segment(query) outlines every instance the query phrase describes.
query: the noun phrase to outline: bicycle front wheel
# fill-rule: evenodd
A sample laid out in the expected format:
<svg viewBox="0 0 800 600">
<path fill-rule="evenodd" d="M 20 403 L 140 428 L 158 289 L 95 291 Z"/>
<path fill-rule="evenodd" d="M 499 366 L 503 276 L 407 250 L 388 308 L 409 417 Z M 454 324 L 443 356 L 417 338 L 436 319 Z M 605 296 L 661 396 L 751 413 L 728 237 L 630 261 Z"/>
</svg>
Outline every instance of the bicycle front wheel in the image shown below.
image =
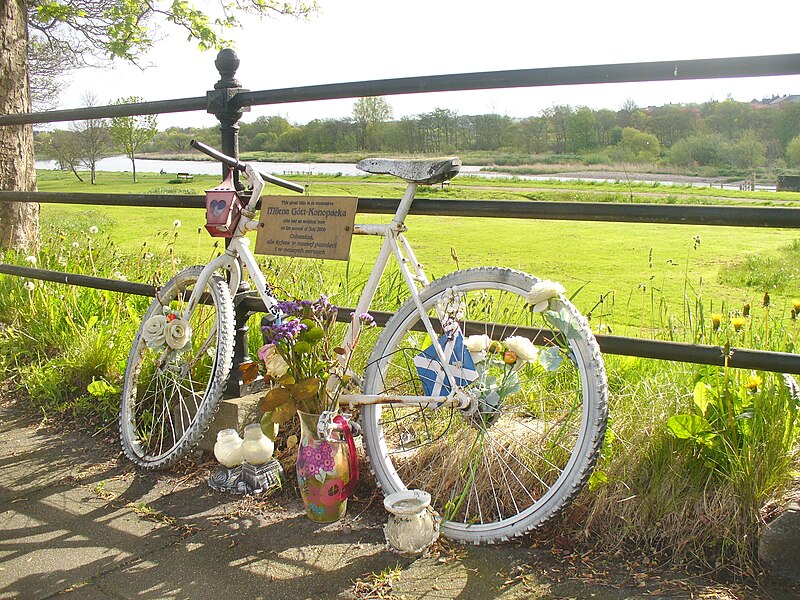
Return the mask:
<svg viewBox="0 0 800 600">
<path fill-rule="evenodd" d="M 185 314 L 186 303 L 194 290 L 203 267 L 195 266 L 180 271 L 160 290 L 146 312 L 133 343 L 126 368 L 120 407 L 120 435 L 124 453 L 137 465 L 150 469 L 161 469 L 170 466 L 182 458 L 199 442 L 217 410 L 232 365 L 235 327 L 232 302 L 225 280 L 214 274 L 205 286 L 201 300 L 190 315 Z M 163 344 L 155 348 L 145 340 L 145 323 L 154 315 L 163 315 L 167 311 L 188 321 L 191 331 L 187 345 L 178 352 Z"/>
<path fill-rule="evenodd" d="M 474 366 L 473 380 L 462 388 L 472 401 L 468 410 L 446 405 L 436 409 L 415 405 L 376 405 L 363 408 L 365 444 L 372 469 L 385 494 L 416 488 L 430 492 L 434 509 L 442 516 L 441 533 L 450 538 L 472 543 L 504 541 L 541 525 L 564 507 L 586 484 L 602 445 L 607 418 L 607 390 L 605 370 L 598 346 L 584 317 L 564 298 L 553 299 L 545 312 L 535 312 L 526 297 L 538 279 L 510 269 L 480 268 L 454 273 L 440 279 L 421 291 L 420 298 L 440 337 L 445 333 L 437 316 L 446 313 L 457 319 Z M 417 306 L 410 300 L 392 317 L 379 338 L 365 373 L 365 394 L 424 395 L 419 356 L 432 342 L 422 326 Z"/>
</svg>

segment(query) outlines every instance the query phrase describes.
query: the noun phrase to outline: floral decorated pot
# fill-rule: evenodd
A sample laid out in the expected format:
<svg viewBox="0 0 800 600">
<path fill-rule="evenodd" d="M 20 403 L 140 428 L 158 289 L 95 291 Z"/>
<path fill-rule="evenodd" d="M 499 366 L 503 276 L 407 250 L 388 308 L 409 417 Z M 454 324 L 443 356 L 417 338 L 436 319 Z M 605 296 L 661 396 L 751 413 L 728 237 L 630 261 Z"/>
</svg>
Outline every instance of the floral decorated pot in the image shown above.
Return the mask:
<svg viewBox="0 0 800 600">
<path fill-rule="evenodd" d="M 315 522 L 324 523 L 334 522 L 342 518 L 346 511 L 347 499 L 355 486 L 358 476 L 357 457 L 347 421 L 339 414 L 333 420 L 334 430 L 328 435 L 320 436 L 317 425 L 321 415 L 298 412 L 301 424 L 301 438 L 299 443 L 296 469 L 299 489 L 306 508 L 307 517 Z"/>
</svg>

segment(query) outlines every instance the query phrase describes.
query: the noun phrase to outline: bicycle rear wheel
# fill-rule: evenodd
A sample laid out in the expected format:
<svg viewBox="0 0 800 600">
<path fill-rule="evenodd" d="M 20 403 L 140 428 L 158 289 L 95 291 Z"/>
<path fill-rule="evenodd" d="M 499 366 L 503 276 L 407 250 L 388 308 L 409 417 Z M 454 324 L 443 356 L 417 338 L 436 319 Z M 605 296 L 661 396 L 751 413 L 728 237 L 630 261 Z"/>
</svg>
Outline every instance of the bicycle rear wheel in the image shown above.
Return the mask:
<svg viewBox="0 0 800 600">
<path fill-rule="evenodd" d="M 214 274 L 203 289 L 204 296 L 188 318 L 184 313 L 186 303 L 195 287 L 203 266 L 194 266 L 179 272 L 160 290 L 145 314 L 132 346 L 125 372 L 120 410 L 120 436 L 124 453 L 137 465 L 149 469 L 161 469 L 170 466 L 182 458 L 199 442 L 217 410 L 232 365 L 235 327 L 232 302 L 225 280 Z M 187 320 L 191 328 L 191 337 L 187 346 L 178 352 L 167 348 L 155 349 L 149 346 L 144 337 L 144 326 L 150 317 L 163 314 L 166 309 Z"/>
<path fill-rule="evenodd" d="M 366 450 L 377 479 L 385 494 L 416 487 L 431 493 L 432 505 L 443 518 L 441 533 L 447 537 L 472 543 L 503 541 L 539 526 L 563 508 L 585 485 L 601 450 L 607 418 L 606 376 L 599 348 L 584 318 L 563 298 L 552 300 L 548 311 L 534 313 L 526 296 L 538 279 L 510 269 L 482 268 L 458 272 L 439 279 L 420 293 L 425 312 L 435 319 L 438 308 L 457 316 L 479 378 L 462 389 L 473 398 L 473 412 L 446 405 L 437 409 L 420 406 L 376 405 L 362 408 Z M 415 306 L 410 300 L 390 319 L 377 342 L 365 374 L 365 394 L 424 395 L 422 381 L 413 360 L 431 343 Z M 437 337 L 444 333 L 436 318 Z M 503 353 L 512 347 L 518 351 L 512 356 Z"/>
</svg>

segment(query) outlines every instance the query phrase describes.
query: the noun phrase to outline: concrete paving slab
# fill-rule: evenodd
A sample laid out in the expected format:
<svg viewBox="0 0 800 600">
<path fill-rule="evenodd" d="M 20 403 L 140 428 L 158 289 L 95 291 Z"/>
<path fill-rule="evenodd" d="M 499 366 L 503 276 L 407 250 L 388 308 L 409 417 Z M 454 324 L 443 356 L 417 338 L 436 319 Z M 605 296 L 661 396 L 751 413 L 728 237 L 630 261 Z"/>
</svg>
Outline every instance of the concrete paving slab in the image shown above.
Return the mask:
<svg viewBox="0 0 800 600">
<path fill-rule="evenodd" d="M 313 598 L 331 598 L 348 593 L 358 575 L 379 571 L 396 558 L 386 550 L 380 528 L 375 526 L 345 526 L 338 524 L 324 527 L 311 523 L 298 511 L 292 516 L 267 525 L 252 521 L 246 524 L 232 522 L 199 532 L 178 544 L 153 553 L 129 566 L 104 575 L 92 583 L 104 589 L 113 589 L 127 598 L 216 598 L 225 597 L 285 599 Z"/>
<path fill-rule="evenodd" d="M 53 486 L 13 500 L 0 517 L 0 598 L 42 598 L 71 588 L 134 559 L 170 545 L 181 539 L 183 532 L 164 523 L 143 518 L 135 507 L 120 505 L 92 495 L 85 487 Z"/>
</svg>

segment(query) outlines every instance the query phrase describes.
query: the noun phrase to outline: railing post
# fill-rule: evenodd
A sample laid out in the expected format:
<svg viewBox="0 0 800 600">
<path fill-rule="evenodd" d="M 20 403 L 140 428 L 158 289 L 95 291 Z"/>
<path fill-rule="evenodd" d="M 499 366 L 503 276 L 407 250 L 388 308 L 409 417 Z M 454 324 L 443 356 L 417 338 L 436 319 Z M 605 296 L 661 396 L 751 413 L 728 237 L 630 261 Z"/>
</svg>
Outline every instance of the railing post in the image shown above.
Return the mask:
<svg viewBox="0 0 800 600">
<path fill-rule="evenodd" d="M 235 52 L 231 49 L 223 49 L 217 55 L 215 65 L 220 75 L 220 80 L 214 84 L 214 90 L 207 92 L 207 111 L 216 116 L 220 123 L 221 147 L 222 152 L 238 159 L 239 152 L 238 141 L 239 121 L 245 111 L 250 111 L 249 107 L 240 107 L 237 95 L 250 90 L 243 89 L 235 77 L 240 62 Z M 239 366 L 251 361 L 248 351 L 248 328 L 247 323 L 250 313 L 240 303 L 248 288 L 242 283 L 234 300 L 236 335 L 234 349 L 233 368 L 229 379 L 226 395 L 239 398 L 244 392 L 245 386 Z M 244 189 L 239 180 L 239 172 L 234 171 L 234 180 L 237 189 Z M 227 167 L 222 165 L 222 177 L 227 176 Z"/>
</svg>

